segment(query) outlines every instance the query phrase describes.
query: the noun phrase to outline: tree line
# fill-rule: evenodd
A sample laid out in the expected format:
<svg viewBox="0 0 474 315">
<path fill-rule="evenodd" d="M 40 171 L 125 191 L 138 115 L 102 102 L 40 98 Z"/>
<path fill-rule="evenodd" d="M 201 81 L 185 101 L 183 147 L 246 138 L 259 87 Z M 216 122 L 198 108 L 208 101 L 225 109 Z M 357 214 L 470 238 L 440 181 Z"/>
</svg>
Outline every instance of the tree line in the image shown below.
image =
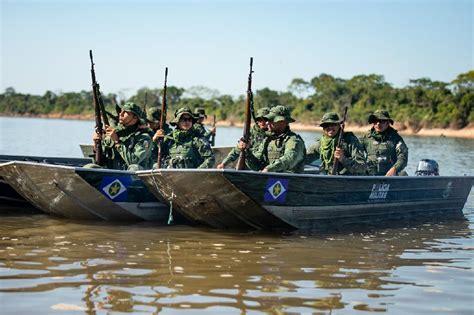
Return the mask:
<svg viewBox="0 0 474 315">
<path fill-rule="evenodd" d="M 337 78 L 328 74 L 321 74 L 308 81 L 298 78 L 292 80 L 287 90 L 283 92 L 265 88 L 254 91 L 254 100 L 255 108 L 282 104 L 291 108 L 293 117 L 299 122 L 305 124 L 316 124 L 325 112 L 332 111 L 342 113 L 344 107 L 349 106 L 348 123 L 366 126 L 368 115 L 378 108 L 388 109 L 395 121 L 401 124 L 399 128 L 410 128 L 414 130 L 425 128 L 463 128 L 474 124 L 474 70 L 458 75 L 454 80 L 448 83 L 423 78 L 410 80 L 407 86 L 398 89 L 385 81 L 384 76 L 375 74 L 353 76 L 350 80 Z M 92 91 L 70 92 L 56 94 L 48 90 L 44 95 L 35 95 L 18 93 L 10 86 L 0 97 L 0 115 L 46 115 L 50 114 L 71 115 L 93 115 Z M 195 87 L 187 89 L 174 86 L 167 86 L 168 114 L 169 119 L 176 108 L 183 106 L 196 107 L 204 107 L 208 114 L 217 116 L 217 120 L 226 120 L 232 122 L 243 122 L 244 112 L 245 96 L 233 97 L 229 95 L 221 95 L 218 91 L 203 87 Z M 142 106 L 146 103 L 146 107 L 161 106 L 162 88 L 149 88 L 143 87 L 128 99 L 120 99 L 116 93 L 103 94 L 102 98 L 108 111 L 115 112 L 115 106 L 117 102 L 133 101 Z"/>
</svg>

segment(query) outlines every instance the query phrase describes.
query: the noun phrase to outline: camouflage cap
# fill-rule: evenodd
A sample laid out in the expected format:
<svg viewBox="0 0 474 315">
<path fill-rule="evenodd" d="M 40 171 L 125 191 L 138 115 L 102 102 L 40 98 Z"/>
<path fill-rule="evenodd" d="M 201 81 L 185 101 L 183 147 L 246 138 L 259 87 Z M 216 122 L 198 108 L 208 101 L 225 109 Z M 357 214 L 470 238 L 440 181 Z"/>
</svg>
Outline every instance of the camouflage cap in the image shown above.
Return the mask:
<svg viewBox="0 0 474 315">
<path fill-rule="evenodd" d="M 147 109 L 146 114 L 146 119 L 148 122 L 152 122 L 159 123 L 161 118 L 161 108 L 157 107 L 151 107 Z"/>
<path fill-rule="evenodd" d="M 320 125 L 322 128 L 324 125 L 331 124 L 336 124 L 341 122 L 341 120 L 339 116 L 336 112 L 329 112 L 324 114 L 321 120 Z"/>
<path fill-rule="evenodd" d="M 289 123 L 295 122 L 295 120 L 291 117 L 290 110 L 286 107 L 282 105 L 278 105 L 272 108 L 271 108 L 268 114 L 264 116 L 268 120 L 273 122 L 286 121 Z"/>
<path fill-rule="evenodd" d="M 136 115 L 140 121 L 141 124 L 145 124 L 146 122 L 145 114 L 144 113 L 140 107 L 136 103 L 132 102 L 125 102 L 127 103 L 117 105 L 119 108 L 124 111 L 130 112 Z"/>
<path fill-rule="evenodd" d="M 378 120 L 385 120 L 390 122 L 390 124 L 393 124 L 394 122 L 390 117 L 389 112 L 385 110 L 379 109 L 372 114 L 368 116 L 368 123 L 373 123 L 377 121 Z"/>
<path fill-rule="evenodd" d="M 269 114 L 270 110 L 271 109 L 267 107 L 263 107 L 263 108 L 258 109 L 255 116 L 255 119 L 264 118 L 265 118 L 265 116 Z"/>
<path fill-rule="evenodd" d="M 194 115 L 197 119 L 202 118 L 207 118 L 207 115 L 205 113 L 205 109 L 201 107 L 196 107 L 194 111 Z"/>
<path fill-rule="evenodd" d="M 182 115 L 187 114 L 191 116 L 193 120 L 193 123 L 195 123 L 197 119 L 196 118 L 193 114 L 190 108 L 186 107 L 182 107 L 176 110 L 174 115 L 175 117 L 171 120 L 170 124 L 174 126 L 176 126 L 178 123 Z"/>
</svg>

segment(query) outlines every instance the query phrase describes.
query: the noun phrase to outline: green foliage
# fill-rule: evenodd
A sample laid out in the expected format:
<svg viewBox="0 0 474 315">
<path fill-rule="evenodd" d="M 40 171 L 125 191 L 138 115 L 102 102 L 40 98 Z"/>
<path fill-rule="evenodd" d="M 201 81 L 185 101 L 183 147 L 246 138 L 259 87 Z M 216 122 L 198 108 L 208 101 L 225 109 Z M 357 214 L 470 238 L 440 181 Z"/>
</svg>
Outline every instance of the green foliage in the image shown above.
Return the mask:
<svg viewBox="0 0 474 315">
<path fill-rule="evenodd" d="M 389 110 L 395 121 L 401 124 L 403 128 L 418 130 L 425 127 L 462 128 L 474 123 L 474 70 L 458 75 L 452 82 L 448 83 L 421 78 L 411 80 L 407 87 L 395 88 L 385 81 L 384 76 L 375 74 L 359 75 L 347 80 L 334 77 L 328 74 L 321 74 L 308 81 L 298 78 L 293 79 L 288 87 L 288 91 L 282 92 L 265 88 L 254 91 L 254 105 L 256 109 L 266 106 L 271 107 L 282 104 L 292 109 L 292 116 L 300 122 L 315 125 L 326 111 L 342 112 L 345 106 L 349 106 L 348 122 L 366 126 L 368 115 L 379 107 Z M 48 90 L 43 96 L 18 93 L 10 86 L 0 97 L 0 113 L 15 115 L 63 114 L 76 115 L 93 113 L 92 91 L 70 92 L 56 94 Z M 233 122 L 241 122 L 244 116 L 245 96 L 234 97 L 227 95 L 220 95 L 218 91 L 200 86 L 185 89 L 173 86 L 167 86 L 168 118 L 172 116 L 176 109 L 183 106 L 189 106 L 192 110 L 196 107 L 204 107 L 208 116 L 216 115 L 218 120 L 227 120 Z M 164 88 L 143 88 L 138 90 L 135 95 L 124 101 L 132 101 L 143 107 L 161 106 Z M 116 94 L 101 95 L 108 111 L 115 113 Z"/>
</svg>

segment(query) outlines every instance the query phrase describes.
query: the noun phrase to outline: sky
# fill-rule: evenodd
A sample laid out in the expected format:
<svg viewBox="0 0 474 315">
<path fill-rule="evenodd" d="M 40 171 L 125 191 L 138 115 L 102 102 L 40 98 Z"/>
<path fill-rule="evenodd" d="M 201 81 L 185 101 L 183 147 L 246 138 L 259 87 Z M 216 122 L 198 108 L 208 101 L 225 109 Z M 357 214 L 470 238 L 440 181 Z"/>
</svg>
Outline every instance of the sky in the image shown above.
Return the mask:
<svg viewBox="0 0 474 315">
<path fill-rule="evenodd" d="M 246 92 L 250 57 L 254 58 L 253 90 L 268 88 L 279 91 L 286 91 L 294 77 L 309 81 L 323 72 L 346 80 L 361 74 L 380 74 L 395 87 L 407 86 L 410 80 L 424 77 L 445 82 L 455 79 L 457 75 L 474 69 L 474 42 L 473 37 L 474 1 L 462 0 L 358 1 L 354 0 L 338 1 L 258 1 L 108 1 L 104 0 L 90 1 L 0 0 L 0 93 L 12 86 L 17 92 L 42 95 L 48 90 L 58 93 L 91 90 L 89 50 L 93 50 L 97 78 L 103 93 L 116 93 L 129 97 L 142 87 L 163 88 L 164 68 L 169 67 L 168 85 L 186 88 L 204 86 L 232 96 L 242 95 Z"/>
</svg>

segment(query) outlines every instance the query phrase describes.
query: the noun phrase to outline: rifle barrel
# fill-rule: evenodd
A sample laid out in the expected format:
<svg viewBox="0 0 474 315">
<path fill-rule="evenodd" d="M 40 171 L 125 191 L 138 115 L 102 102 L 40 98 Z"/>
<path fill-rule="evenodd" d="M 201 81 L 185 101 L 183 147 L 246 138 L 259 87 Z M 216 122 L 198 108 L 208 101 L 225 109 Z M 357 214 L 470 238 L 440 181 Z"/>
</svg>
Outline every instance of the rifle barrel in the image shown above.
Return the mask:
<svg viewBox="0 0 474 315">
<path fill-rule="evenodd" d="M 344 108 L 343 119 L 340 125 L 340 129 L 337 143 L 336 148 L 338 148 L 341 146 L 343 137 L 345 123 L 348 109 L 348 105 Z M 333 155 L 333 157 L 334 161 L 331 173 L 331 175 L 337 175 L 337 170 L 339 162 Z"/>
</svg>

